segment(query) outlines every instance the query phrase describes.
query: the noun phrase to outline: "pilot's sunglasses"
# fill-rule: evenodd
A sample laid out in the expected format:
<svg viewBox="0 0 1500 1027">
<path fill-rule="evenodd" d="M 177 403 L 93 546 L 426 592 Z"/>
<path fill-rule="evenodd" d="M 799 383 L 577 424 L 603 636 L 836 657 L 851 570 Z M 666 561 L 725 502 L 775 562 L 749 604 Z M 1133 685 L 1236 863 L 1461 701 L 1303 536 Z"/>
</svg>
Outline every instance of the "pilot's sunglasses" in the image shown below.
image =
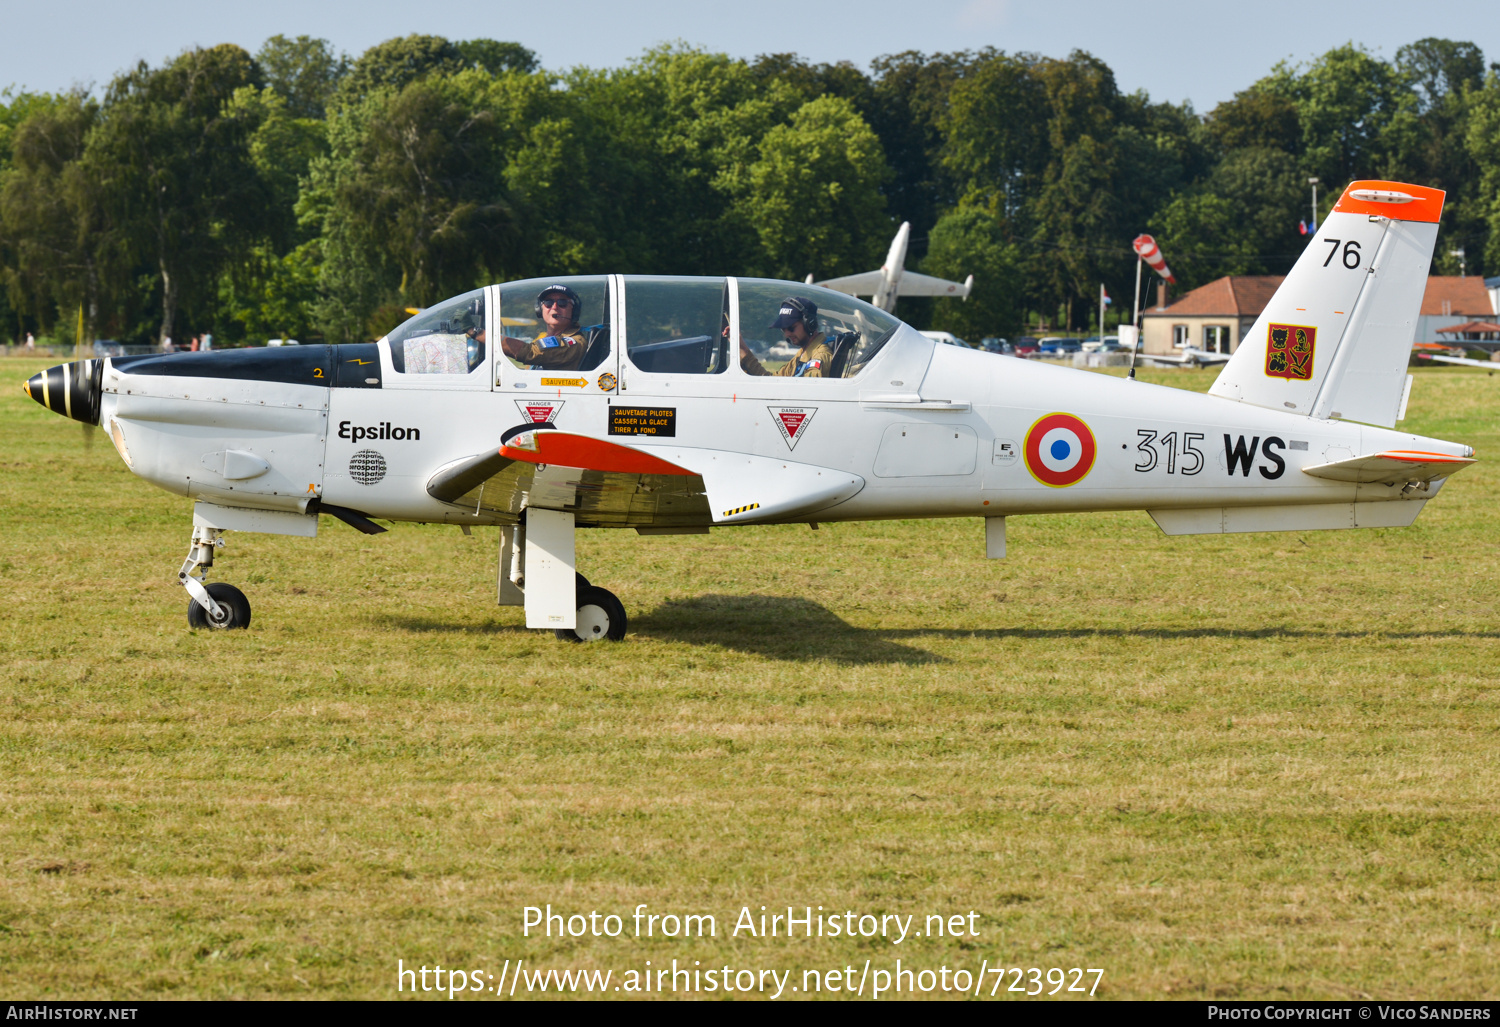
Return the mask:
<svg viewBox="0 0 1500 1027">
<path fill-rule="evenodd" d="M 562 305 L 567 305 L 571 306 L 571 300 L 565 297 L 547 298 L 542 300 L 541 305 L 545 307 L 554 307 Z"/>
</svg>

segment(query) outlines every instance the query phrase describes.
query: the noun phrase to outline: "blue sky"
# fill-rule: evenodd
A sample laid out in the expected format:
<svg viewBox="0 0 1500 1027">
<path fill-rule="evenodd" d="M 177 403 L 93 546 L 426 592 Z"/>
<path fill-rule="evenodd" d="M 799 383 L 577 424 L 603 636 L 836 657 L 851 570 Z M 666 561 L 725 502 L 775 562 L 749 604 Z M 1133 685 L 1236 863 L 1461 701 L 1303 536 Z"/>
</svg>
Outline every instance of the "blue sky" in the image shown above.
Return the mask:
<svg viewBox="0 0 1500 1027">
<path fill-rule="evenodd" d="M 1232 4 L 1209 1 L 1138 4 L 1033 0 L 868 0 L 858 3 L 811 0 L 757 0 L 747 3 L 659 0 L 650 4 L 589 2 L 549 3 L 363 0 L 355 5 L 286 0 L 134 0 L 127 4 L 79 0 L 0 0 L 5 44 L 0 55 L 0 84 L 42 90 L 106 84 L 112 75 L 142 58 L 155 64 L 189 46 L 233 41 L 253 51 L 272 33 L 320 35 L 351 54 L 392 36 L 423 32 L 459 39 L 483 37 L 518 41 L 537 51 L 548 68 L 617 66 L 659 42 L 678 40 L 739 56 L 792 50 L 816 61 L 849 60 L 864 68 L 877 55 L 911 49 L 929 52 L 990 46 L 1061 56 L 1076 48 L 1090 51 L 1113 67 L 1123 90 L 1145 89 L 1156 100 L 1189 100 L 1202 112 L 1252 83 L 1280 59 L 1300 61 L 1351 40 L 1389 58 L 1399 46 L 1428 35 L 1476 42 L 1491 61 L 1500 60 L 1500 5 L 1486 0 L 1426 0 L 1422 3 L 1364 0 L 1358 4 L 1277 0 Z"/>
</svg>

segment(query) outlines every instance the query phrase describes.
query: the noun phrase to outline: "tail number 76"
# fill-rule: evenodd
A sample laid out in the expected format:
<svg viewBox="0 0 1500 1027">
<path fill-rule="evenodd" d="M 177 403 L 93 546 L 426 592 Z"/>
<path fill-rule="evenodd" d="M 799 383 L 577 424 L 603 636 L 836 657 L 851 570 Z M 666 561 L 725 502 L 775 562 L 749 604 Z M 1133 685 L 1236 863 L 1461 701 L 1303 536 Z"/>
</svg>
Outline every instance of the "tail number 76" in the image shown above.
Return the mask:
<svg viewBox="0 0 1500 1027">
<path fill-rule="evenodd" d="M 1160 435 L 1154 430 L 1141 429 L 1136 432 L 1140 438 L 1137 448 L 1144 456 L 1133 466 L 1137 472 L 1150 472 L 1158 466 L 1162 452 L 1165 453 L 1167 474 L 1180 473 L 1186 475 L 1197 475 L 1205 466 L 1204 453 L 1193 444 L 1206 438 L 1202 433 L 1182 433 L 1179 440 L 1179 434 L 1175 431 Z"/>
<path fill-rule="evenodd" d="M 1330 245 L 1330 251 L 1322 266 L 1327 268 L 1339 252 L 1340 243 L 1343 245 L 1342 263 L 1345 268 L 1352 270 L 1357 269 L 1361 262 L 1361 251 L 1359 242 L 1354 240 L 1345 241 L 1337 239 L 1327 238 L 1320 241 Z"/>
</svg>

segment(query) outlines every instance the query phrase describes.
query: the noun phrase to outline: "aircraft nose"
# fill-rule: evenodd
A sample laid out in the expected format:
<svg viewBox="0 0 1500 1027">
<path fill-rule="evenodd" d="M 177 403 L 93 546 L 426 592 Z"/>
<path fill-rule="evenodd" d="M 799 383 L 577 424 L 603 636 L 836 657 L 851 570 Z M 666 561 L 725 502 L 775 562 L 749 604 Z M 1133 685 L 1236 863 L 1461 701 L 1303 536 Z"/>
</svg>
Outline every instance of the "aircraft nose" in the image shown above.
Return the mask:
<svg viewBox="0 0 1500 1027">
<path fill-rule="evenodd" d="M 102 385 L 103 361 L 91 359 L 58 365 L 34 375 L 24 383 L 23 389 L 31 398 L 54 412 L 88 424 L 98 425 Z"/>
</svg>

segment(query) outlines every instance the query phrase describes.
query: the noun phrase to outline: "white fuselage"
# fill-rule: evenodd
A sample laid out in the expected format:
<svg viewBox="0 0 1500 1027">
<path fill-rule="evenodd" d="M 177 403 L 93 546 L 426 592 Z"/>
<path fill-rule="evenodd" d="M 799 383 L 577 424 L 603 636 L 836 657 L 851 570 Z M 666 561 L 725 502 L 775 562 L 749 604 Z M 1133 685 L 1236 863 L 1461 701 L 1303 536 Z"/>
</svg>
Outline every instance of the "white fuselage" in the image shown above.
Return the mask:
<svg viewBox="0 0 1500 1027">
<path fill-rule="evenodd" d="M 225 506 L 301 511 L 312 498 L 384 519 L 478 524 L 514 522 L 514 517 L 437 501 L 426 490 L 436 468 L 499 446 L 504 431 L 529 420 L 549 419 L 560 430 L 608 439 L 611 407 L 621 404 L 670 414 L 672 435 L 616 438 L 648 452 L 746 454 L 764 464 L 848 475 L 858 483 L 820 507 L 707 521 L 714 524 L 974 516 L 1122 509 L 1162 510 L 1377 502 L 1404 498 L 1397 487 L 1332 481 L 1300 473 L 1301 468 L 1389 448 L 1463 454 L 1467 447 L 1369 426 L 1288 414 L 1186 391 L 946 346 L 903 327 L 857 379 L 750 377 L 735 366 L 717 375 L 646 375 L 614 357 L 618 389 L 601 389 L 599 368 L 566 387 L 541 382 L 566 377 L 515 368 L 502 358 L 452 381 L 396 374 L 382 350 L 382 387 L 362 388 L 106 373 L 101 421 L 137 474 L 170 491 Z M 1084 422 L 1096 446 L 1088 473 L 1071 485 L 1044 484 L 1023 447 L 1037 421 L 1060 411 Z M 250 454 L 270 468 L 246 479 L 225 478 L 226 455 Z"/>
</svg>

